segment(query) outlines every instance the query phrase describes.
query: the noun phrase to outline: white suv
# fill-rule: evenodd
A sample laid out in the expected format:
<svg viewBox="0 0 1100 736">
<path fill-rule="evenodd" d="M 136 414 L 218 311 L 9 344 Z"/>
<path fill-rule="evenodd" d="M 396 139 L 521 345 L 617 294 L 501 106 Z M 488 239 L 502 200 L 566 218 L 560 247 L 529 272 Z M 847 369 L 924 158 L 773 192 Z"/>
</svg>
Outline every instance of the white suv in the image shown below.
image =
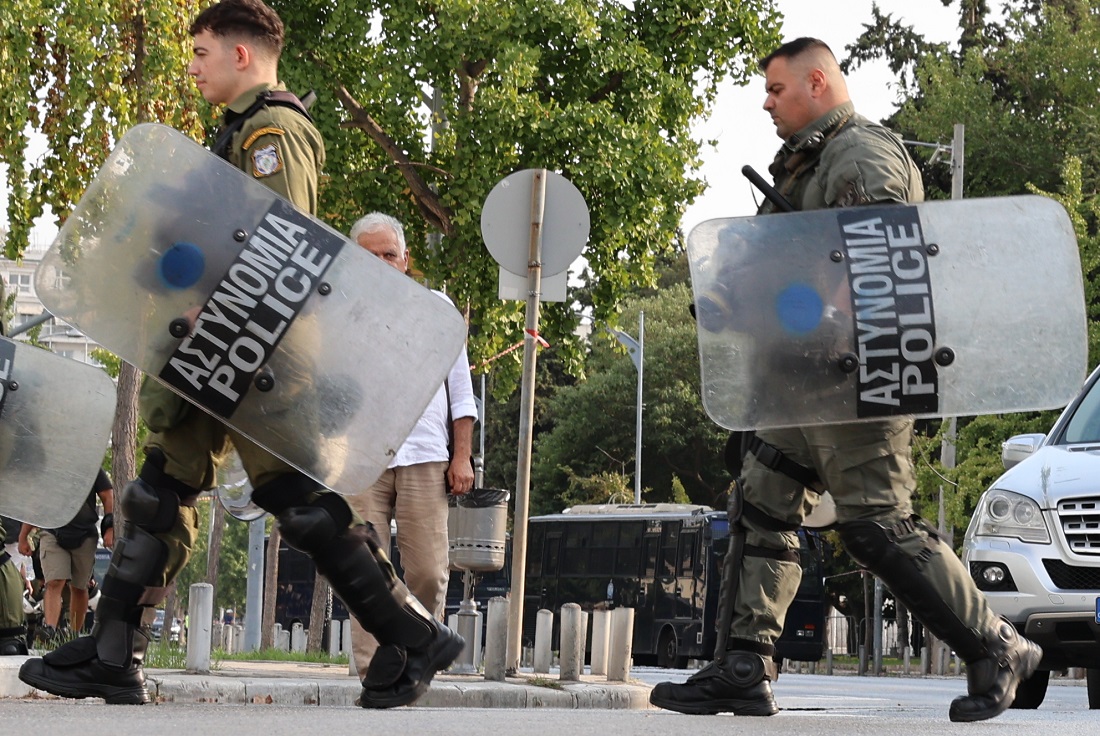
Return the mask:
<svg viewBox="0 0 1100 736">
<path fill-rule="evenodd" d="M 1040 670 L 1020 686 L 1013 708 L 1037 708 L 1044 698 L 1051 670 L 1086 667 L 1089 708 L 1100 709 L 1100 367 L 1091 374 L 1079 396 L 1067 407 L 1048 434 L 1018 435 L 1003 444 L 1003 462 L 1007 471 L 982 495 L 966 532 L 963 557 L 978 587 L 984 592 L 993 610 L 1011 621 L 1022 634 L 1042 646 L 1044 654 Z"/>
</svg>

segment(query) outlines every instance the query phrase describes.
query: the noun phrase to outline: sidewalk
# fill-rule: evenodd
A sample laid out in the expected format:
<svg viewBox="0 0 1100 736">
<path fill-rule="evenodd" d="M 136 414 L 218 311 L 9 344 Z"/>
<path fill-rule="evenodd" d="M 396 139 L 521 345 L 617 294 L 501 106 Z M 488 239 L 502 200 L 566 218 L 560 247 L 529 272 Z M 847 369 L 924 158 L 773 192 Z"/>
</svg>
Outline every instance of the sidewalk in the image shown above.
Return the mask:
<svg viewBox="0 0 1100 736">
<path fill-rule="evenodd" d="M 324 665 L 310 663 L 225 661 L 209 674 L 190 674 L 182 670 L 146 670 L 150 697 L 157 702 L 353 706 L 362 686 L 348 672 L 347 665 Z M 439 674 L 435 677 L 429 691 L 414 705 L 421 707 L 616 709 L 647 709 L 650 686 L 637 682 L 608 682 L 604 677 L 584 675 L 581 682 L 563 683 L 554 675 L 535 675 L 522 672 L 501 682 L 486 681 L 482 675 Z M 27 657 L 0 657 L 0 698 L 53 697 L 27 686 L 18 679 L 18 669 Z"/>
</svg>

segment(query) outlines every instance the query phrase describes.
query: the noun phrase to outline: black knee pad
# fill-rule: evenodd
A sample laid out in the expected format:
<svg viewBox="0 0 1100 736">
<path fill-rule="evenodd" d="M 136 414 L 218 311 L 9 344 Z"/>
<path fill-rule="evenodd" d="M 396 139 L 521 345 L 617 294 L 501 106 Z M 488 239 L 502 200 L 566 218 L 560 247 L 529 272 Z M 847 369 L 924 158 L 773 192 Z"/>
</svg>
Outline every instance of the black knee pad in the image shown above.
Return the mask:
<svg viewBox="0 0 1100 736">
<path fill-rule="evenodd" d="M 349 528 L 352 518 L 350 508 L 340 495 L 330 492 L 320 495 L 308 504 L 290 506 L 278 514 L 277 518 L 280 532 L 290 546 L 311 555 L 317 554 L 333 543 L 335 539 Z"/>
<path fill-rule="evenodd" d="M 174 491 L 155 487 L 139 477 L 127 484 L 123 489 L 119 497 L 119 505 L 128 522 L 151 534 L 163 533 L 169 531 L 174 527 L 179 515 L 180 498 Z"/>
</svg>

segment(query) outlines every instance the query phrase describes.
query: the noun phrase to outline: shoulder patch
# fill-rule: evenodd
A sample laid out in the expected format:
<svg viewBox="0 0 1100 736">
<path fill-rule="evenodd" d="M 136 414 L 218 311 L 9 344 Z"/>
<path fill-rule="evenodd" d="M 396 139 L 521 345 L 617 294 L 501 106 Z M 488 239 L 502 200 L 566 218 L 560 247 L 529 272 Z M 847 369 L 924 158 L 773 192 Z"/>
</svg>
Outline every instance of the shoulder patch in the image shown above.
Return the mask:
<svg viewBox="0 0 1100 736">
<path fill-rule="evenodd" d="M 245 150 L 249 149 L 259 138 L 265 135 L 274 135 L 281 136 L 285 135 L 285 131 L 280 128 L 272 126 L 267 126 L 258 129 L 251 133 L 241 146 Z"/>
<path fill-rule="evenodd" d="M 260 178 L 272 175 L 278 172 L 282 169 L 283 165 L 279 151 L 275 144 L 271 144 L 257 149 L 252 154 L 252 172 L 255 178 Z"/>
</svg>

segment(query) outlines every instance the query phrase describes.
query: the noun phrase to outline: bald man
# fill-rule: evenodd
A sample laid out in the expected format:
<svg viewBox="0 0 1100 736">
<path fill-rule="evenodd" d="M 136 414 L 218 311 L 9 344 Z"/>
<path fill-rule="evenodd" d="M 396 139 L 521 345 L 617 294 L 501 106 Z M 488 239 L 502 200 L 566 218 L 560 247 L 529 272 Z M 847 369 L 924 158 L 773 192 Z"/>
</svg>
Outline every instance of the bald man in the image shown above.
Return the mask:
<svg viewBox="0 0 1100 736">
<path fill-rule="evenodd" d="M 848 552 L 859 564 L 880 578 L 909 610 L 967 662 L 968 694 L 954 699 L 948 712 L 951 721 L 976 721 L 995 717 L 1011 705 L 1018 684 L 1036 670 L 1042 650 L 1019 635 L 1010 623 L 995 616 L 953 550 L 928 523 L 914 513 L 911 498 L 917 487 L 910 454 L 913 417 L 895 417 L 856 423 L 760 431 L 746 445 L 743 473 L 730 494 L 730 554 L 720 592 L 719 610 L 733 609 L 728 631 L 719 631 L 720 649 L 712 662 L 683 684 L 661 683 L 650 693 L 653 705 L 690 714 L 772 715 L 779 711 L 769 683 L 776 677 L 775 646 L 801 578 L 796 531 L 827 488 L 836 502 L 837 528 Z M 784 143 L 769 168 L 778 191 L 798 210 L 923 201 L 920 173 L 895 134 L 855 113 L 838 63 L 828 46 L 814 38 L 800 38 L 784 45 L 762 60 L 767 94 L 764 105 Z M 767 200 L 757 214 L 771 214 L 775 206 Z"/>
</svg>

